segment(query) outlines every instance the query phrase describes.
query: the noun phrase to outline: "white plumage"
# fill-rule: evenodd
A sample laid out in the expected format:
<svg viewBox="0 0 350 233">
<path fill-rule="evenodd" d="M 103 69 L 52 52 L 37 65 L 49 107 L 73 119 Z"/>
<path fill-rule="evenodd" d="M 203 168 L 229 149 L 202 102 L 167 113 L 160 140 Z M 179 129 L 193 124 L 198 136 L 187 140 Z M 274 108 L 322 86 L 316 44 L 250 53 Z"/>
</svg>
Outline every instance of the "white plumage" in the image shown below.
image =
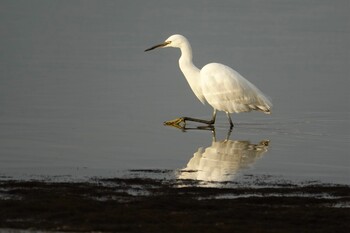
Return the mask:
<svg viewBox="0 0 350 233">
<path fill-rule="evenodd" d="M 186 122 L 186 120 L 195 121 L 208 124 L 210 125 L 215 123 L 216 113 L 217 110 L 226 112 L 231 128 L 233 124 L 229 114 L 231 113 L 248 112 L 254 110 L 262 111 L 269 114 L 272 106 L 271 102 L 268 99 L 260 90 L 234 70 L 227 66 L 217 63 L 211 63 L 206 65 L 200 70 L 192 63 L 192 49 L 190 44 L 184 36 L 180 35 L 171 35 L 165 42 L 147 49 L 146 51 L 152 50 L 159 47 L 173 47 L 180 48 L 181 52 L 181 56 L 179 60 L 179 65 L 182 72 L 186 78 L 192 90 L 197 97 L 203 104 L 206 102 L 214 108 L 213 118 L 209 121 L 187 117 L 183 117 L 166 123 L 171 124 L 182 122 Z"/>
<path fill-rule="evenodd" d="M 210 63 L 202 68 L 200 73 L 202 93 L 208 103 L 215 109 L 231 113 L 248 112 L 252 110 L 258 110 L 269 113 L 272 105 L 270 101 L 266 98 L 260 90 L 247 80 L 242 77 L 239 73 L 227 66 L 217 63 Z"/>
</svg>

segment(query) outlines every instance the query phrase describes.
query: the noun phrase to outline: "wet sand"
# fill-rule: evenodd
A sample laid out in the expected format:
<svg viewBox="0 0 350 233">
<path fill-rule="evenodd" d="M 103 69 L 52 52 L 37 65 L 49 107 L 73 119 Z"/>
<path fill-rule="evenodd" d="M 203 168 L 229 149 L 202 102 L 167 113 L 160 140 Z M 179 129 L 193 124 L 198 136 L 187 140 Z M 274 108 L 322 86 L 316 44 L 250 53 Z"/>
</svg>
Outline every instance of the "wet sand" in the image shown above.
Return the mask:
<svg viewBox="0 0 350 233">
<path fill-rule="evenodd" d="M 19 229 L 51 231 L 96 232 L 350 232 L 349 219 L 350 195 L 350 187 L 345 185 L 311 183 L 299 183 L 279 182 L 267 184 L 262 180 L 252 185 L 246 186 L 233 182 L 224 184 L 220 187 L 204 187 L 199 181 L 172 179 L 153 179 L 145 177 L 126 177 L 128 178 L 93 179 L 82 182 L 69 182 L 42 180 L 23 181 L 19 180 L 3 179 L 0 183 L 0 229 Z M 156 171 L 165 173 L 168 171 Z"/>
</svg>

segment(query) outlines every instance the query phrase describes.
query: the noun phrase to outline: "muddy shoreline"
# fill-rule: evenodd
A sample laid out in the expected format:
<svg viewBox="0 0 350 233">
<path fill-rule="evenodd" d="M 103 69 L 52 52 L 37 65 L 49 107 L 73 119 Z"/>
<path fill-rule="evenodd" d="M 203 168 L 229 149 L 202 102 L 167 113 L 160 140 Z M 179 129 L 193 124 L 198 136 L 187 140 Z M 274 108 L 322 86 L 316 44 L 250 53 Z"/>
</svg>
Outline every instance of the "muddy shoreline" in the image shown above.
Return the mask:
<svg viewBox="0 0 350 233">
<path fill-rule="evenodd" d="M 127 178 L 94 179 L 84 182 L 59 182 L 40 180 L 33 180 L 25 181 L 8 179 L 0 181 L 0 229 L 26 229 L 50 231 L 89 232 L 221 232 L 350 232 L 349 220 L 350 194 L 350 187 L 345 185 L 277 183 L 273 185 L 256 184 L 252 186 L 245 186 L 234 184 L 218 187 L 202 187 L 198 181 L 171 179 L 154 179 L 142 177 L 129 177 Z"/>
</svg>

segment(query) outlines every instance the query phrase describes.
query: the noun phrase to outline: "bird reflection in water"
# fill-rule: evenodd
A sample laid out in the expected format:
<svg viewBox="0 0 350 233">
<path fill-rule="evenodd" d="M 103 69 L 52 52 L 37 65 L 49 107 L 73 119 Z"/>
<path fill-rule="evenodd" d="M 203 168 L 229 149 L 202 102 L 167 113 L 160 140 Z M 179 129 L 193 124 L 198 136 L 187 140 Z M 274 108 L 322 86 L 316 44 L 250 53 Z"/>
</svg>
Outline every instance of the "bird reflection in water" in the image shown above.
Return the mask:
<svg viewBox="0 0 350 233">
<path fill-rule="evenodd" d="M 253 144 L 249 141 L 229 140 L 230 130 L 227 137 L 225 140 L 217 141 L 215 134 L 215 129 L 213 129 L 213 140 L 211 146 L 206 148 L 200 147 L 189 161 L 186 167 L 180 171 L 178 179 L 187 179 L 214 182 L 223 182 L 232 181 L 239 170 L 242 169 L 247 168 L 256 162 L 257 159 L 263 156 L 267 152 L 270 141 L 268 140 L 263 140 L 257 144 Z"/>
</svg>

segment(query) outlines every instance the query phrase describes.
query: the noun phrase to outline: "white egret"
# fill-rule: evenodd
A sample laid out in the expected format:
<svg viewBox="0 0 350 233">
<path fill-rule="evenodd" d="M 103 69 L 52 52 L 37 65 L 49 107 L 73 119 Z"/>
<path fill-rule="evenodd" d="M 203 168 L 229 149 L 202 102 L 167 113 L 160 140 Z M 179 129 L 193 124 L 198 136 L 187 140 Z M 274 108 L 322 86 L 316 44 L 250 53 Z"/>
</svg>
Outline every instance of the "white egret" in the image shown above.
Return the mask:
<svg viewBox="0 0 350 233">
<path fill-rule="evenodd" d="M 181 122 L 192 121 L 213 125 L 215 122 L 216 114 L 217 110 L 225 112 L 230 124 L 230 128 L 232 128 L 233 124 L 229 113 L 249 112 L 253 110 L 257 110 L 269 114 L 272 105 L 268 98 L 256 87 L 237 72 L 229 67 L 218 63 L 211 63 L 206 65 L 200 70 L 192 63 L 192 49 L 190 44 L 184 36 L 180 35 L 172 35 L 162 43 L 154 46 L 145 50 L 145 52 L 158 48 L 173 47 L 181 49 L 181 56 L 179 60 L 179 65 L 181 70 L 188 82 L 192 90 L 199 100 L 204 104 L 206 102 L 210 104 L 214 109 L 213 115 L 211 120 L 205 120 L 188 117 L 183 117 L 164 123 L 171 125 L 179 125 Z"/>
</svg>

